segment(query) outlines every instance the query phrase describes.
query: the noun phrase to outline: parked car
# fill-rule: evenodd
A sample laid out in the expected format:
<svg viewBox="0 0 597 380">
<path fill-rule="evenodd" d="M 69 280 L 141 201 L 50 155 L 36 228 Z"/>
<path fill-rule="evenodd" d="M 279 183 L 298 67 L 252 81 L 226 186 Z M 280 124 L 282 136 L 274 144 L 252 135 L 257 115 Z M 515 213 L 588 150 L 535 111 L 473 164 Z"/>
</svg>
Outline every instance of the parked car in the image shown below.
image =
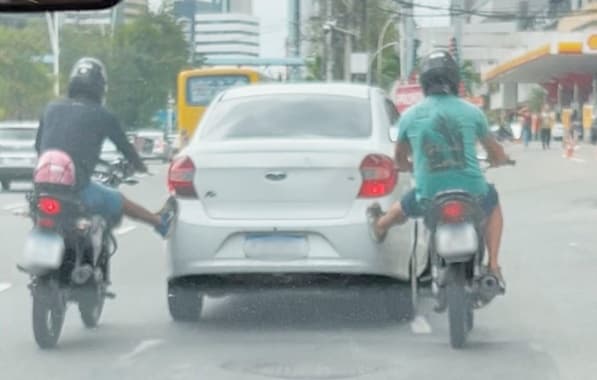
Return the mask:
<svg viewBox="0 0 597 380">
<path fill-rule="evenodd" d="M 204 296 L 225 294 L 229 291 L 267 284 L 267 286 L 305 283 L 323 285 L 337 281 L 376 283 L 383 282 L 388 308 L 397 318 L 408 318 L 413 312 L 410 288 L 404 283 L 409 280 L 414 222 L 391 230 L 383 244 L 373 242 L 365 211 L 375 201 L 386 209 L 410 187 L 410 176 L 398 176 L 393 157 L 394 147 L 390 137 L 392 124 L 397 120 L 398 112 L 381 90 L 365 86 L 344 84 L 286 84 L 282 85 L 259 85 L 230 89 L 216 97 L 198 128 L 199 136 L 172 161 L 167 182 L 177 201 L 179 213 L 167 248 L 171 264 L 168 285 L 168 297 L 170 312 L 174 320 L 197 320 Z M 418 275 L 425 269 L 425 260 L 421 259 L 417 268 Z"/>
<path fill-rule="evenodd" d="M 153 130 L 140 130 L 135 132 L 133 140 L 133 143 L 142 159 L 147 160 L 159 160 L 163 162 L 168 162 L 171 157 L 171 148 L 169 143 L 165 137 L 163 131 Z"/>
<path fill-rule="evenodd" d="M 34 147 L 37 130 L 38 126 L 38 122 L 32 121 L 6 121 L 0 123 L 0 182 L 4 190 L 9 190 L 13 181 L 31 181 L 37 157 Z"/>
</svg>

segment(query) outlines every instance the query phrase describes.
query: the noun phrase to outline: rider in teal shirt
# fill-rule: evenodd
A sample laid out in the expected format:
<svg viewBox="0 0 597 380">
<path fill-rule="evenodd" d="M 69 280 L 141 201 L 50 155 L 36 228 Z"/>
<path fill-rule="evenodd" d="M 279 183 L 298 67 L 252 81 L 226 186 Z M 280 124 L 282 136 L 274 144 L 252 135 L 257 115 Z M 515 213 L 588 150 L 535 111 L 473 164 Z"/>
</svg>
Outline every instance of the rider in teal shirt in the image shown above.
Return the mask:
<svg viewBox="0 0 597 380">
<path fill-rule="evenodd" d="M 377 241 L 382 241 L 388 229 L 397 224 L 402 224 L 410 217 L 420 217 L 424 215 L 426 204 L 442 191 L 453 190 L 463 190 L 478 197 L 480 205 L 486 215 L 485 235 L 489 259 L 488 268 L 498 279 L 502 287 L 505 287 L 498 262 L 498 253 L 502 235 L 503 219 L 497 191 L 493 185 L 488 184 L 479 166 L 476 151 L 478 141 L 483 146 L 492 165 L 503 165 L 510 161 L 502 147 L 489 132 L 486 119 L 481 110 L 458 97 L 460 78 L 458 65 L 447 51 L 435 51 L 424 58 L 420 66 L 420 83 L 426 98 L 410 109 L 401 117 L 396 148 L 396 160 L 400 171 L 413 171 L 417 187 L 404 195 L 401 201 L 391 206 L 385 214 L 377 203 L 372 206 L 368 210 L 373 238 Z"/>
</svg>

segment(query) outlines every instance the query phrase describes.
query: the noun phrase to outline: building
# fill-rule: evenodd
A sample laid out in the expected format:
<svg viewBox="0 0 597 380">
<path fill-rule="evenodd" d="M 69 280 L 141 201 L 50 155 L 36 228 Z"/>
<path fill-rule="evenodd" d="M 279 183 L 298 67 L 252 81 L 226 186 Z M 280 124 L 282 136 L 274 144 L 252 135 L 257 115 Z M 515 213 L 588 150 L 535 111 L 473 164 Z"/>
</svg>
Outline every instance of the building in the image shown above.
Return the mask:
<svg viewBox="0 0 597 380">
<path fill-rule="evenodd" d="M 139 16 L 148 12 L 148 0 L 124 0 L 120 3 L 112 8 L 102 10 L 88 11 L 75 11 L 65 12 L 62 21 L 65 24 L 98 26 L 102 27 L 111 26 L 130 21 Z"/>
<path fill-rule="evenodd" d="M 197 14 L 195 17 L 195 35 L 194 42 L 195 53 L 202 55 L 208 58 L 233 58 L 258 57 L 260 48 L 259 41 L 259 19 L 250 15 L 235 13 L 222 13 L 220 14 Z"/>
<path fill-rule="evenodd" d="M 257 57 L 259 53 L 259 20 L 252 15 L 252 0 L 171 0 L 164 4 L 167 11 L 172 13 L 182 28 L 189 46 L 192 57 L 198 54 L 207 58 L 230 58 Z"/>
</svg>

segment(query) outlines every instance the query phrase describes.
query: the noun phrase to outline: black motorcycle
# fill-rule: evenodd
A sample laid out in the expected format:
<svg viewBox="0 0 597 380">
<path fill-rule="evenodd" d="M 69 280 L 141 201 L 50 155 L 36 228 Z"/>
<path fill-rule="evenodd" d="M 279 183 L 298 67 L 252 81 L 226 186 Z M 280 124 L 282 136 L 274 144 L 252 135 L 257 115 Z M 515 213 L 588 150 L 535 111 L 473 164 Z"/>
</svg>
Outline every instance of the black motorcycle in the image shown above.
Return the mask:
<svg viewBox="0 0 597 380">
<path fill-rule="evenodd" d="M 117 243 L 112 230 L 120 221 L 109 221 L 99 216 L 89 213 L 82 204 L 76 191 L 68 186 L 40 181 L 34 181 L 34 191 L 27 195 L 30 216 L 33 222 L 33 227 L 26 239 L 23 258 L 18 268 L 31 276 L 29 287 L 33 301 L 32 313 L 34 337 L 39 347 L 46 349 L 54 347 L 57 343 L 63 326 L 68 303 L 77 303 L 84 326 L 91 328 L 97 326 L 103 310 L 105 299 L 115 297 L 107 289 L 110 284 L 110 260 L 117 250 Z M 94 174 L 94 180 L 112 187 L 118 187 L 121 183 L 136 184 L 136 180 L 131 177 L 133 173 L 128 164 L 122 159 L 111 163 L 101 161 Z"/>
</svg>

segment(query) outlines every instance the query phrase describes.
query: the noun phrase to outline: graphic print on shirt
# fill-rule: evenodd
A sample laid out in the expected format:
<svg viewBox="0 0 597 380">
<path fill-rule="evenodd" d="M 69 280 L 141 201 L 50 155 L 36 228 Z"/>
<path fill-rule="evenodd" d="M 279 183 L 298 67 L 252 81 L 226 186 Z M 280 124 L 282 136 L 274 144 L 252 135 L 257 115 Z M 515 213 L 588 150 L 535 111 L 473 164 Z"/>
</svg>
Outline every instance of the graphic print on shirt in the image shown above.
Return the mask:
<svg viewBox="0 0 597 380">
<path fill-rule="evenodd" d="M 460 125 L 441 114 L 438 114 L 433 122 L 432 130 L 423 131 L 422 142 L 422 149 L 427 159 L 429 172 L 437 172 L 449 170 L 459 170 L 464 169 L 466 165 L 464 147 L 464 140 Z"/>
</svg>

